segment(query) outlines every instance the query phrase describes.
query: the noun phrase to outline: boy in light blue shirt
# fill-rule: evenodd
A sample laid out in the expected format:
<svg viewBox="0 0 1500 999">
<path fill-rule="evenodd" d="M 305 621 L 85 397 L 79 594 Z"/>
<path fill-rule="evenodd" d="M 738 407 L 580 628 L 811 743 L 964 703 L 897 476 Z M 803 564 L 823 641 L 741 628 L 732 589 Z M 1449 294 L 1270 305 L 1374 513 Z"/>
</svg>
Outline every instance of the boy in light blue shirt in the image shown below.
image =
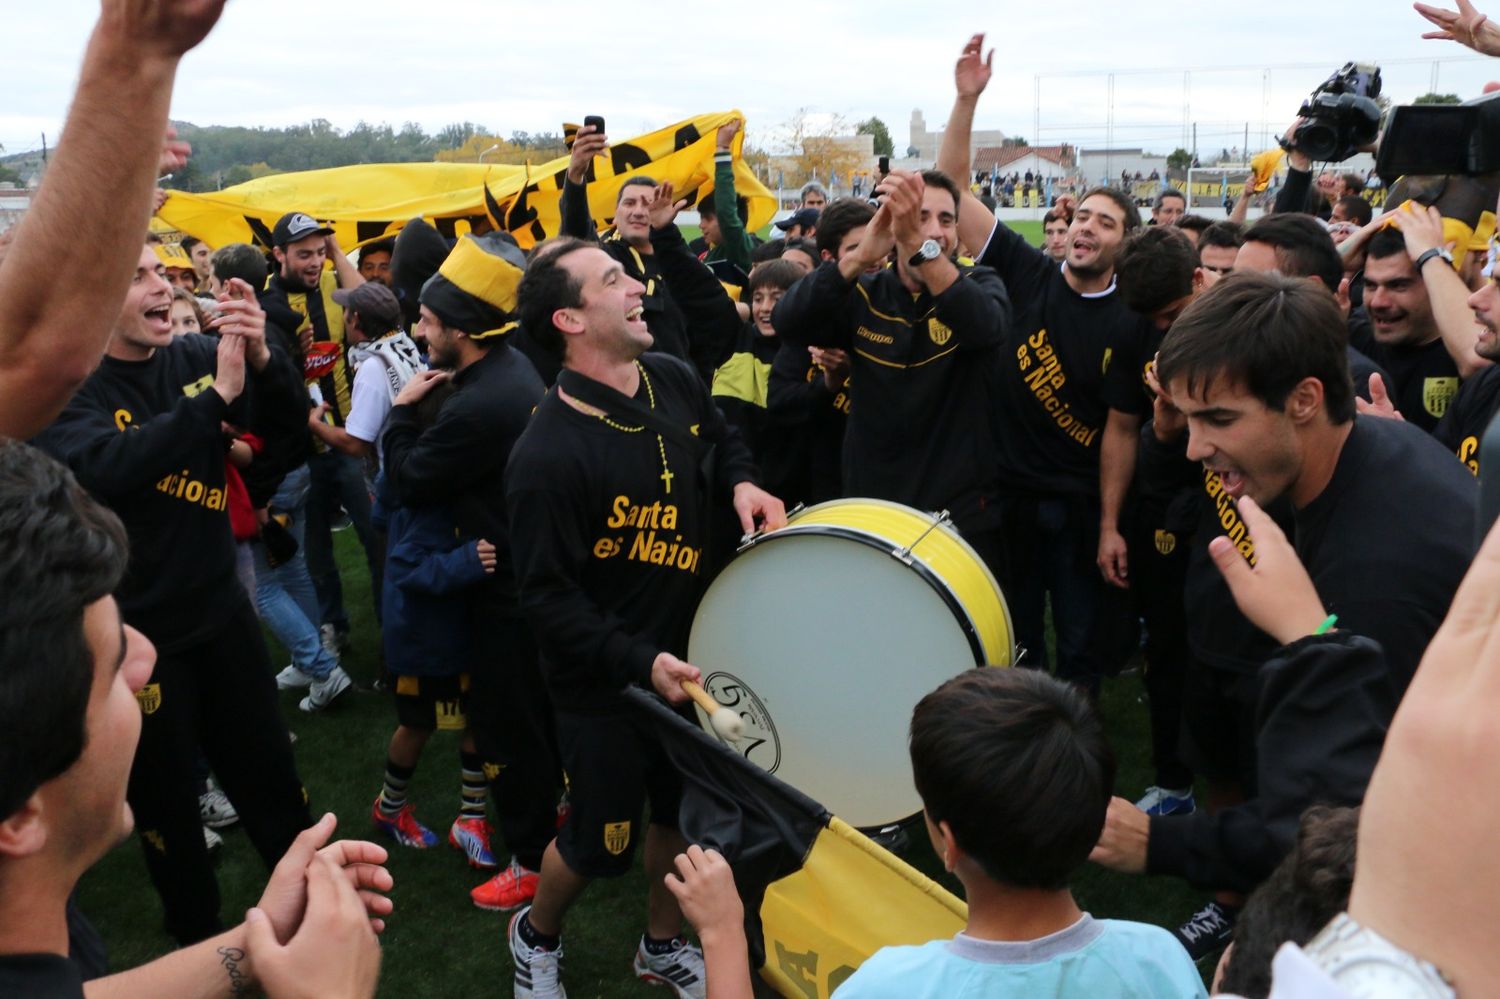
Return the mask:
<svg viewBox="0 0 1500 999">
<path fill-rule="evenodd" d="M 914 781 L 923 802 L 927 830 L 937 855 L 962 884 L 969 906 L 968 926 L 954 939 L 880 949 L 835 991 L 835 999 L 1008 996 L 1153 997 L 1207 997 L 1201 978 L 1187 952 L 1166 929 L 1139 923 L 1097 919 L 1078 909 L 1067 879 L 1086 861 L 1102 830 L 1117 768 L 1097 712 L 1077 689 L 1035 670 L 984 668 L 965 671 L 924 697 L 914 711 L 909 737 Z M 667 879 L 704 941 L 710 995 L 717 999 L 750 994 L 738 903 L 729 869 L 717 854 L 694 847 L 676 863 L 681 876 Z"/>
<path fill-rule="evenodd" d="M 925 696 L 914 711 L 910 732 L 910 754 L 927 830 L 937 855 L 962 884 L 969 907 L 969 925 L 957 937 L 917 946 L 885 947 L 873 955 L 834 993 L 838 998 L 986 996 L 1189 997 L 1207 995 L 1190 956 L 1166 929 L 1139 923 L 1096 919 L 1077 908 L 1067 880 L 1086 860 L 1102 829 L 1115 778 L 1115 760 L 1097 713 L 1077 689 L 1035 670 L 986 668 L 966 671 Z"/>
</svg>

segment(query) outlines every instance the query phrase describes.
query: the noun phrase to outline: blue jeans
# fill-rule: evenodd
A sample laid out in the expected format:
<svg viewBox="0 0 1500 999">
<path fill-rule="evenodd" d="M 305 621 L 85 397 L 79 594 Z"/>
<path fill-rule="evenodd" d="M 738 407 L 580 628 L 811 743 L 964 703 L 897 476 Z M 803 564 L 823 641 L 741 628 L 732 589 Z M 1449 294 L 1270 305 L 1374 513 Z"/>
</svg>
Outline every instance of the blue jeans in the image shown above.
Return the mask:
<svg viewBox="0 0 1500 999">
<path fill-rule="evenodd" d="M 332 449 L 309 457 L 308 466 L 311 476 L 311 488 L 307 505 L 305 539 L 306 565 L 317 595 L 318 612 L 314 620 L 318 623 L 332 623 L 339 632 L 348 632 L 350 625 L 343 603 L 342 586 L 333 553 L 330 520 L 340 506 L 347 512 L 366 555 L 371 578 L 371 590 L 377 624 L 381 617 L 380 596 L 384 554 L 374 535 L 371 523 L 371 497 L 365 483 L 362 464 L 359 459 Z"/>
<path fill-rule="evenodd" d="M 317 602 L 302 550 L 310 474 L 306 466 L 289 473 L 269 503 L 272 512 L 289 515 L 288 530 L 299 545 L 294 557 L 273 568 L 268 563 L 264 544 L 255 544 L 255 601 L 257 613 L 291 654 L 293 663 L 302 672 L 317 679 L 325 678 L 338 662 L 322 645 L 317 622 Z"/>
</svg>

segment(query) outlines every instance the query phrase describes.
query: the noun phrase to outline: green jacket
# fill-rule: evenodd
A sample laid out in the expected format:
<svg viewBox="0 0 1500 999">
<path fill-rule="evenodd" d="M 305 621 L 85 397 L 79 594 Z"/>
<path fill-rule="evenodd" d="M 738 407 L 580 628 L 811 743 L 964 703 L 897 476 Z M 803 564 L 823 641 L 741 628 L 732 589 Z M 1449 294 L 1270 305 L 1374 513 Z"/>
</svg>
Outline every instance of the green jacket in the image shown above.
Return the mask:
<svg viewBox="0 0 1500 999">
<path fill-rule="evenodd" d="M 751 255 L 754 245 L 739 215 L 733 173 L 732 152 L 719 150 L 715 155 L 714 189 L 713 195 L 722 241 L 710 249 L 704 258 L 706 263 L 725 260 L 735 265 L 748 275 L 751 269 Z"/>
</svg>

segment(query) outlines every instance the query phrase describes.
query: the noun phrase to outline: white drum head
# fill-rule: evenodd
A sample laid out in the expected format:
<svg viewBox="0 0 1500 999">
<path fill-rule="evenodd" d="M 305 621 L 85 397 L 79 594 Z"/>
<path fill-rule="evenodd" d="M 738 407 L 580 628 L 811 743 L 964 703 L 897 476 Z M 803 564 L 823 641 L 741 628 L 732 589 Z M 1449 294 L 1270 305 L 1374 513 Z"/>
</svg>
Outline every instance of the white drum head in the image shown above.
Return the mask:
<svg viewBox="0 0 1500 999">
<path fill-rule="evenodd" d="M 813 528 L 801 532 L 794 527 L 768 537 L 736 558 L 712 584 L 694 619 L 688 659 L 704 672 L 704 686 L 716 700 L 740 713 L 746 724 L 746 738 L 732 747 L 856 827 L 875 827 L 908 818 L 922 809 L 911 776 L 906 737 L 912 711 L 921 697 L 963 669 L 978 665 L 977 655 L 947 600 L 919 572 L 890 556 L 887 542 L 882 548 Z"/>
</svg>

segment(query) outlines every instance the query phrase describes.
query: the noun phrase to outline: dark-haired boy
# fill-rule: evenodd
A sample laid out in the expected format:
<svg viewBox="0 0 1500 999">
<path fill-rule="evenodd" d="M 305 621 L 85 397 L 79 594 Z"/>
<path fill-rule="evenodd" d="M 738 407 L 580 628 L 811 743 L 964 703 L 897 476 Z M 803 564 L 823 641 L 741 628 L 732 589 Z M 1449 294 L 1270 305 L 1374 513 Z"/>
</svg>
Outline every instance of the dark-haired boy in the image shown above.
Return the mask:
<svg viewBox="0 0 1500 999">
<path fill-rule="evenodd" d="M 1117 765 L 1098 714 L 1078 690 L 1038 671 L 988 668 L 965 671 L 925 696 L 914 711 L 909 735 L 913 777 L 922 800 L 927 833 L 944 867 L 962 883 L 969 908 L 967 928 L 954 938 L 879 949 L 833 993 L 841 999 L 873 997 L 946 997 L 1074 995 L 1126 997 L 1206 996 L 1200 976 L 1187 954 L 1165 929 L 1128 921 L 1096 919 L 1078 907 L 1067 881 L 1089 856 L 1091 840 L 1102 827 Z M 705 939 L 711 995 L 731 995 L 736 984 L 748 994 L 748 980 L 717 953 L 742 945 L 732 883 L 718 855 L 694 850 L 676 860 L 680 876 L 666 880 Z"/>
<path fill-rule="evenodd" d="M 839 997 L 1036 995 L 1205 996 L 1195 965 L 1170 934 L 1156 926 L 1117 920 L 1097 920 L 1079 908 L 1068 886 L 1069 877 L 1085 862 L 1102 823 L 1115 774 L 1115 760 L 1098 715 L 1077 690 L 1036 671 L 981 669 L 962 673 L 923 698 L 913 713 L 910 737 L 913 778 L 922 800 L 928 837 L 946 869 L 960 880 L 970 907 L 968 925 L 957 937 L 916 946 L 882 948 L 835 992 Z"/>
</svg>

